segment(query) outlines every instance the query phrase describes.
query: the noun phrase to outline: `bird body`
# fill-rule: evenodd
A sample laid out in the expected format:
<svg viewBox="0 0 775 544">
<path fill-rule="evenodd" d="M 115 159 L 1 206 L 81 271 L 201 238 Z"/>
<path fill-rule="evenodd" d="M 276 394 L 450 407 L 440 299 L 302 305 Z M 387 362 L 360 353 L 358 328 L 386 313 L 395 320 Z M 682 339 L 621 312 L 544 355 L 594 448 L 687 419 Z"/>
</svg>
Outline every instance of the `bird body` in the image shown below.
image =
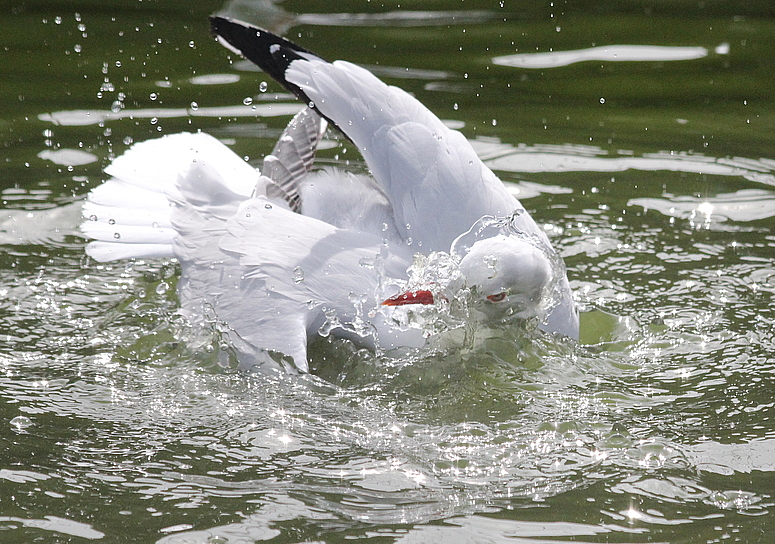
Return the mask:
<svg viewBox="0 0 775 544">
<path fill-rule="evenodd" d="M 470 293 L 480 319 L 536 319 L 543 330 L 577 338 L 578 320 L 564 268 L 544 232 L 478 157 L 463 135 L 449 128 L 412 96 L 382 82 L 365 69 L 343 61 L 329 63 L 293 43 L 239 21 L 213 17 L 212 26 L 221 41 L 257 64 L 308 104 L 291 121 L 259 173 L 218 140 L 206 134 L 176 134 L 137 144 L 105 169 L 112 178 L 91 192 L 84 206 L 83 232 L 93 240 L 86 251 L 100 261 L 137 257 L 176 257 L 182 266 L 179 294 L 182 310 L 194 323 L 215 319 L 224 324 L 234 345 L 251 365 L 281 365 L 307 371 L 307 343 L 317 335 L 335 334 L 371 348 L 421 347 L 429 331 L 405 323 L 407 309 L 451 300 L 463 291 Z M 315 150 L 328 122 L 342 131 L 359 149 L 373 175 L 360 175 L 329 168 L 313 170 Z M 420 286 L 423 296 L 406 296 L 418 267 L 417 255 L 446 255 L 451 273 Z"/>
</svg>

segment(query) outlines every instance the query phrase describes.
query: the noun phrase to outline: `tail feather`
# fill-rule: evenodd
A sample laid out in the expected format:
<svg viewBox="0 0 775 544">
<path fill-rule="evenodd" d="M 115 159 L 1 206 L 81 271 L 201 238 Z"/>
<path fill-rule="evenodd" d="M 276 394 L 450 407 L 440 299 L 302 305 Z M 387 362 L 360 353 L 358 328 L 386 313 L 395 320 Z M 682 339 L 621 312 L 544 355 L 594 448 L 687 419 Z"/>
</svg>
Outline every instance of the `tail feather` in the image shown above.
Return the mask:
<svg viewBox="0 0 775 544">
<path fill-rule="evenodd" d="M 217 139 L 205 134 L 181 133 L 139 143 L 117 158 L 104 170 L 113 177 L 91 192 L 83 208 L 82 233 L 95 240 L 86 247 L 87 254 L 99 261 L 133 258 L 174 257 L 177 233 L 173 226 L 172 217 L 176 203 L 189 201 L 211 202 L 221 192 L 246 198 L 255 190 L 259 180 L 259 174 Z M 201 183 L 185 183 L 181 186 L 182 180 L 192 176 Z M 203 173 L 213 179 L 201 180 Z"/>
</svg>

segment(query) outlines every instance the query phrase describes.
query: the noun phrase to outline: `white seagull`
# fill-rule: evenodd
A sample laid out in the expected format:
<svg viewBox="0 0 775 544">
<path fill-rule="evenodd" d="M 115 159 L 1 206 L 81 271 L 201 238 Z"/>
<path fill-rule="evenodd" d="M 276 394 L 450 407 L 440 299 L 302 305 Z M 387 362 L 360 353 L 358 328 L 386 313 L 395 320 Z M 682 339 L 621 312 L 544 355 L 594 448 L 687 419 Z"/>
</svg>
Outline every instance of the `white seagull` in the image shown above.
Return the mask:
<svg viewBox="0 0 775 544">
<path fill-rule="evenodd" d="M 180 133 L 136 144 L 105 169 L 111 178 L 90 193 L 84 206 L 82 230 L 91 239 L 86 252 L 98 261 L 134 258 L 175 257 L 183 270 L 178 286 L 182 312 L 194 322 L 223 324 L 244 363 L 308 371 L 307 344 L 317 336 L 331 334 L 353 340 L 360 345 L 386 350 L 422 346 L 430 333 L 406 316 L 423 308 L 440 307 L 447 312 L 463 292 L 470 308 L 465 318 L 489 323 L 509 319 L 534 321 L 546 332 L 578 338 L 578 316 L 563 264 L 544 233 L 491 170 L 484 165 L 462 133 L 450 129 L 416 99 L 399 88 L 386 85 L 367 70 L 342 60 L 330 63 L 295 44 L 249 24 L 215 16 L 210 23 L 220 42 L 258 65 L 307 105 L 292 119 L 259 173 L 217 139 L 203 133 Z M 372 176 L 351 174 L 331 167 L 313 171 L 314 152 L 329 122 L 357 146 Z"/>
</svg>

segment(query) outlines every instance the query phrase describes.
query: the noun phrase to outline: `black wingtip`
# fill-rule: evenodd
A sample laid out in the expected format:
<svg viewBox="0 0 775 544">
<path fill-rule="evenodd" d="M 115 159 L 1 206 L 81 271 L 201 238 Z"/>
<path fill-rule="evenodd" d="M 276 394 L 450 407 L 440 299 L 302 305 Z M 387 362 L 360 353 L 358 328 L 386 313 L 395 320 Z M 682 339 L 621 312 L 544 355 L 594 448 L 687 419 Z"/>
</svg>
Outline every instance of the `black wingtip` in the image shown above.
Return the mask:
<svg viewBox="0 0 775 544">
<path fill-rule="evenodd" d="M 237 52 L 258 66 L 270 76 L 302 100 L 309 103 L 309 99 L 299 87 L 287 81 L 285 77 L 285 72 L 291 62 L 301 59 L 320 58 L 304 48 L 270 32 L 244 22 L 219 16 L 210 16 L 211 32 L 228 47 Z"/>
</svg>

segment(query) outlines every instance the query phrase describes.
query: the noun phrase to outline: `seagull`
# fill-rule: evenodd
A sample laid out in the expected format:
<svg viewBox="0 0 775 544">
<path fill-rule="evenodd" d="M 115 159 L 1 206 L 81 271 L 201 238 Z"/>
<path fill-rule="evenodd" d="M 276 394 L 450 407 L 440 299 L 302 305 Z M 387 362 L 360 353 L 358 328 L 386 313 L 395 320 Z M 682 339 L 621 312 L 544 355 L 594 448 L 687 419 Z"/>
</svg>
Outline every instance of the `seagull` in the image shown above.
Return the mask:
<svg viewBox="0 0 775 544">
<path fill-rule="evenodd" d="M 136 258 L 176 258 L 181 269 L 178 291 L 182 313 L 193 322 L 225 329 L 243 365 L 308 372 L 307 347 L 315 337 L 333 335 L 382 352 L 424 346 L 435 330 L 427 322 L 497 324 L 511 320 L 535 324 L 543 332 L 578 339 L 578 318 L 564 264 L 541 228 L 474 151 L 463 135 L 447 126 L 411 94 L 384 83 L 366 69 L 345 61 L 330 62 L 283 38 L 241 21 L 213 16 L 210 27 L 219 42 L 253 62 L 302 101 L 303 107 L 293 118 L 258 171 L 215 138 L 202 132 L 173 134 L 135 144 L 104 170 L 111 178 L 90 192 L 83 207 L 82 232 L 91 240 L 85 251 L 99 262 Z M 331 167 L 315 168 L 315 152 L 329 125 L 337 129 L 358 148 L 371 175 L 353 173 Z"/>
</svg>

